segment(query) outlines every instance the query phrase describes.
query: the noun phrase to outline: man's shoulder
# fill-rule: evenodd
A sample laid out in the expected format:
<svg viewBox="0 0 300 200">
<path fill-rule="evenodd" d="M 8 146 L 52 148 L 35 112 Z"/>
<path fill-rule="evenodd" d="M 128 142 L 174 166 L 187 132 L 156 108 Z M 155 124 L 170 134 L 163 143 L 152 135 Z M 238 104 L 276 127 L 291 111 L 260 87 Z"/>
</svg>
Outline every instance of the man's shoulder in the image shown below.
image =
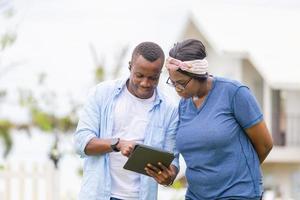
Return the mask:
<svg viewBox="0 0 300 200">
<path fill-rule="evenodd" d="M 168 95 L 163 91 L 158 88 L 159 98 L 160 98 L 162 102 L 161 101 L 161 105 L 167 109 L 168 110 L 173 110 L 178 108 L 178 102 L 179 102 L 177 98 L 172 95 Z"/>
<path fill-rule="evenodd" d="M 89 89 L 88 94 L 88 96 L 92 96 L 94 98 L 100 98 L 104 97 L 106 98 L 115 93 L 113 92 L 121 85 L 122 81 L 120 80 L 107 80 L 109 81 L 105 81 L 101 82 Z"/>
<path fill-rule="evenodd" d="M 121 80 L 106 80 L 108 81 L 104 81 L 99 83 L 95 86 L 94 87 L 95 90 L 111 89 L 116 88 L 121 82 Z"/>
</svg>

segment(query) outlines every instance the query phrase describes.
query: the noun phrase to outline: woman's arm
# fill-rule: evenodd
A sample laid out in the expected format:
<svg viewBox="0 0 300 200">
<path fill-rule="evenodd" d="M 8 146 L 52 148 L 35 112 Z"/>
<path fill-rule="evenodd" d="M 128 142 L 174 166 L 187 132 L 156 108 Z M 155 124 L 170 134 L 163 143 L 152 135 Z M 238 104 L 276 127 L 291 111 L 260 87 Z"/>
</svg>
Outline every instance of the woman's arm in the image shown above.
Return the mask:
<svg viewBox="0 0 300 200">
<path fill-rule="evenodd" d="M 271 135 L 268 130 L 264 121 L 262 121 L 249 128 L 245 129 L 246 132 L 251 141 L 251 142 L 255 149 L 258 155 L 261 164 L 263 162 L 271 150 L 273 146 L 273 143 Z"/>
</svg>

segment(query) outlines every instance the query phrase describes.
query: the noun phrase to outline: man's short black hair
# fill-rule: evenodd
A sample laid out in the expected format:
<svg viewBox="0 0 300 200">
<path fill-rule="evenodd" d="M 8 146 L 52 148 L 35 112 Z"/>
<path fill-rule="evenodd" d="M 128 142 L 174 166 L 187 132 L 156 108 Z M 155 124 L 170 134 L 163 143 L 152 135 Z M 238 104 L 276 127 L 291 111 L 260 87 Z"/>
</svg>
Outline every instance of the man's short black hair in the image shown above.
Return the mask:
<svg viewBox="0 0 300 200">
<path fill-rule="evenodd" d="M 157 60 L 157 59 L 161 59 L 162 63 L 164 63 L 165 57 L 164 53 L 161 47 L 157 44 L 153 42 L 143 42 L 141 43 L 135 47 L 134 51 L 133 51 L 131 60 L 132 62 L 140 55 L 141 55 L 147 60 L 151 62 L 153 62 Z"/>
</svg>

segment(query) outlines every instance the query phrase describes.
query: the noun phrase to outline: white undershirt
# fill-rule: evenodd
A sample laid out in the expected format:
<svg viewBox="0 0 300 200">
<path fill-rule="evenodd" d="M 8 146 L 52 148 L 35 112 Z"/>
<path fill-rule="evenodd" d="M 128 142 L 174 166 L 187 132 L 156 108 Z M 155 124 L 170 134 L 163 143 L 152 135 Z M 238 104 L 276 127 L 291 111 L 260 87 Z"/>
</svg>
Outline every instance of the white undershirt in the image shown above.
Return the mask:
<svg viewBox="0 0 300 200">
<path fill-rule="evenodd" d="M 113 127 L 112 138 L 120 138 L 126 140 L 133 140 L 137 143 L 143 143 L 145 136 L 145 130 L 149 120 L 148 114 L 153 105 L 155 97 L 155 94 L 148 99 L 140 99 L 131 94 L 125 86 L 116 102 L 114 110 Z M 123 167 L 128 158 L 124 156 L 119 152 L 113 152 L 109 154 L 110 162 L 111 186 L 111 197 L 113 197 L 125 200 L 137 200 L 139 196 L 140 182 L 140 177 L 138 173 L 132 172 L 128 170 L 123 169 Z"/>
</svg>

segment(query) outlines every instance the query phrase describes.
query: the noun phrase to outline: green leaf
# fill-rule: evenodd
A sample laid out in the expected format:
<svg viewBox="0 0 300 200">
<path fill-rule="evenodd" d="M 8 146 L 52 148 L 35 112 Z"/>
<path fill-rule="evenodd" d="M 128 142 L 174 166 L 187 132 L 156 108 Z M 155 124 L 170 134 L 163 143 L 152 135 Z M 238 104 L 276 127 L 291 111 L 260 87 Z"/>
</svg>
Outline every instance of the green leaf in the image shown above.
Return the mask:
<svg viewBox="0 0 300 200">
<path fill-rule="evenodd" d="M 99 67 L 98 65 L 95 71 L 95 78 L 97 82 L 100 82 L 104 80 L 105 71 L 104 70 L 103 66 L 100 65 Z"/>
<path fill-rule="evenodd" d="M 6 32 L 8 33 L 6 33 L 0 37 L 0 39 L 1 49 L 3 50 L 9 46 L 10 46 L 16 41 L 17 35 L 14 33 Z"/>
<path fill-rule="evenodd" d="M 72 121 L 71 117 L 70 116 L 67 116 L 57 119 L 58 121 L 58 126 L 57 128 L 62 131 L 65 132 L 75 129 L 76 125 L 76 123 Z"/>
<path fill-rule="evenodd" d="M 10 131 L 12 127 L 12 125 L 9 121 L 5 120 L 0 120 L 0 136 L 4 143 L 5 147 L 4 151 L 4 155 L 2 156 L 6 157 L 10 151 L 12 147 L 13 142 L 10 134 Z"/>
<path fill-rule="evenodd" d="M 33 109 L 32 112 L 32 120 L 33 124 L 42 130 L 42 131 L 49 132 L 53 131 L 54 127 L 53 118 L 53 116 L 45 112 L 35 109 Z"/>
</svg>

